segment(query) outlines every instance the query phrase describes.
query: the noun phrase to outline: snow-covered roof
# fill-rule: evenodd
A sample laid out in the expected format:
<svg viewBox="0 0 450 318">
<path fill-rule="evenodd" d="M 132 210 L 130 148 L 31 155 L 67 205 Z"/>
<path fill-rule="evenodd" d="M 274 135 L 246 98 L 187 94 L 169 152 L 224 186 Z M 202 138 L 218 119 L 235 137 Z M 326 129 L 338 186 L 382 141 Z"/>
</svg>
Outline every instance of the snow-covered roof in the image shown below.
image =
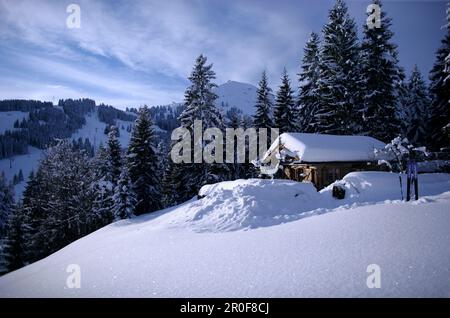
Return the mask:
<svg viewBox="0 0 450 318">
<path fill-rule="evenodd" d="M 278 147 L 281 145 L 281 156 L 285 155 L 298 158 L 294 161 L 303 162 L 331 162 L 354 161 L 371 161 L 375 160 L 374 155 L 374 149 L 381 149 L 385 147 L 384 143 L 374 138 L 366 136 L 352 136 L 299 133 L 283 133 L 276 139 L 262 159 L 263 163 L 273 155 L 280 156 Z"/>
</svg>

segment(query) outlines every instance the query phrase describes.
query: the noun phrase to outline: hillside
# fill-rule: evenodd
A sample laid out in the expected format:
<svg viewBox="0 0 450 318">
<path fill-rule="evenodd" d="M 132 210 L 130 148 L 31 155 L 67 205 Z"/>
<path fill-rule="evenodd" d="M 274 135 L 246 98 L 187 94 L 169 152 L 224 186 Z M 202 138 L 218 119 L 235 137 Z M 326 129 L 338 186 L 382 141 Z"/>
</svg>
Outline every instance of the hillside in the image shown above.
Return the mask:
<svg viewBox="0 0 450 318">
<path fill-rule="evenodd" d="M 136 116 L 131 113 L 126 113 L 111 107 L 102 105 L 94 108 L 95 102 L 90 100 L 74 101 L 70 100 L 64 101 L 65 105 L 52 107 L 50 103 L 16 100 L 9 105 L 7 101 L 2 101 L 2 109 L 0 109 L 0 137 L 7 130 L 20 133 L 21 128 L 14 128 L 14 123 L 29 119 L 31 112 L 39 114 L 46 110 L 65 112 L 63 106 L 69 108 L 78 103 L 88 101 L 91 108 L 75 115 L 79 116 L 78 120 L 84 119 L 85 123 L 71 133 L 64 132 L 64 136 L 56 136 L 60 138 L 67 138 L 71 140 L 84 140 L 88 139 L 95 149 L 107 140 L 107 136 L 104 132 L 109 121 L 119 127 L 120 136 L 119 140 L 123 147 L 127 147 L 130 137 L 129 127 L 132 121 L 114 118 L 118 113 L 125 117 Z M 25 186 L 29 173 L 37 168 L 39 159 L 42 154 L 42 147 L 21 142 L 22 152 L 0 158 L 0 171 L 4 171 L 9 181 L 22 170 L 25 179 L 15 186 L 16 198 L 20 198 Z M 224 114 L 232 108 L 237 108 L 245 115 L 252 115 L 256 96 L 256 87 L 252 85 L 233 81 L 229 81 L 217 87 L 216 92 L 218 96 L 216 103 L 217 107 L 221 108 Z M 172 105 L 152 107 L 151 111 L 156 124 L 153 129 L 165 139 L 168 131 L 179 125 L 176 119 L 183 105 L 178 103 Z M 40 115 L 39 124 L 46 128 L 46 131 L 55 131 L 57 135 L 61 129 L 56 127 L 55 123 L 43 121 L 49 117 Z M 56 119 L 56 124 L 62 121 Z M 21 111 L 10 110 L 16 108 Z M 39 131 L 39 127 L 35 128 Z"/>
<path fill-rule="evenodd" d="M 241 180 L 206 186 L 199 192 L 202 198 L 162 211 L 109 225 L 42 260 L 0 278 L 0 297 L 30 296 L 35 297 L 250 297 L 429 297 L 433 296 L 450 297 L 450 235 L 450 174 L 422 175 L 421 189 L 430 196 L 408 203 L 397 200 L 401 192 L 394 185 L 382 188 L 383 184 L 389 184 L 397 176 L 389 173 L 352 173 L 342 182 L 355 189 L 343 202 L 333 199 L 328 188 L 317 194 L 311 184 L 279 180 Z M 81 289 L 66 288 L 67 267 L 70 263 L 79 265 L 81 272 Z M 379 265 L 381 272 L 381 289 L 369 289 L 366 284 L 369 264 Z"/>
<path fill-rule="evenodd" d="M 16 155 L 0 160 L 0 171 L 4 172 L 7 179 L 11 180 L 21 169 L 25 180 L 15 185 L 16 199 L 20 198 L 25 187 L 30 172 L 37 169 L 39 162 L 44 150 L 28 145 L 28 153 L 21 155 Z M 84 117 L 86 122 L 68 138 L 71 140 L 82 140 L 89 139 L 94 148 L 97 149 L 101 143 L 105 144 L 108 137 L 105 133 L 105 129 L 108 124 L 100 120 L 97 110 L 87 113 Z M 114 123 L 118 126 L 120 135 L 119 140 L 122 146 L 125 147 L 129 144 L 131 133 L 128 128 L 133 122 L 116 119 Z M 9 112 L 0 112 L 0 122 L 5 123 L 11 127 L 6 129 L 13 127 L 14 120 L 25 118 L 30 114 L 27 112 L 21 112 L 11 111 Z M 155 130 L 159 132 L 159 127 L 155 126 Z M 15 118 L 12 122 L 9 121 Z"/>
</svg>

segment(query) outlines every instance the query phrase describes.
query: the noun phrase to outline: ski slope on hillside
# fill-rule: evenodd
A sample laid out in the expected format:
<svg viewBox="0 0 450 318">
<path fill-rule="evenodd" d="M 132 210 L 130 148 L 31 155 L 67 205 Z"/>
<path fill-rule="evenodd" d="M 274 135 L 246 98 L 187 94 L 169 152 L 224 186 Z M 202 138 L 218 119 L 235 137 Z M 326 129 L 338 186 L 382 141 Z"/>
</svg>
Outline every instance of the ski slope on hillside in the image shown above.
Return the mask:
<svg viewBox="0 0 450 318">
<path fill-rule="evenodd" d="M 108 139 L 108 135 L 104 133 L 105 128 L 107 124 L 100 121 L 96 112 L 92 112 L 85 116 L 86 120 L 86 124 L 80 129 L 72 135 L 71 139 L 75 139 L 82 138 L 83 141 L 87 137 L 96 150 L 98 148 L 100 144 L 106 145 Z M 119 137 L 119 141 L 122 147 L 127 147 L 129 143 L 130 139 L 131 133 L 126 130 L 127 126 L 134 123 L 128 121 L 116 120 L 116 126 L 118 127 L 120 135 Z"/>
<path fill-rule="evenodd" d="M 349 196 L 343 206 L 326 191 L 313 193 L 311 185 L 282 180 L 240 180 L 203 187 L 200 194 L 205 197 L 163 211 L 111 224 L 40 261 L 0 278 L 0 296 L 55 297 L 351 297 L 450 297 L 450 175 L 441 174 L 435 180 L 431 174 L 422 178 L 424 192 L 436 194 L 411 202 L 390 199 L 385 201 L 382 197 L 395 188 L 388 187 L 384 192 L 374 181 L 384 179 L 388 183 L 392 175 L 384 172 L 377 175 L 358 173 L 348 178 L 364 197 Z M 65 283 L 69 276 L 66 270 L 70 264 L 80 265 L 81 288 L 68 288 Z M 369 274 L 366 269 L 372 264 L 378 265 L 381 271 L 381 288 L 370 289 L 366 284 Z M 367 199 L 380 203 L 363 202 Z"/>
<path fill-rule="evenodd" d="M 28 112 L 14 111 L 9 111 L 5 112 L 0 112 L 0 134 L 3 134 L 7 130 L 13 131 L 15 129 L 14 127 L 14 123 L 17 119 L 20 123 L 23 119 L 28 119 L 29 114 Z"/>
</svg>

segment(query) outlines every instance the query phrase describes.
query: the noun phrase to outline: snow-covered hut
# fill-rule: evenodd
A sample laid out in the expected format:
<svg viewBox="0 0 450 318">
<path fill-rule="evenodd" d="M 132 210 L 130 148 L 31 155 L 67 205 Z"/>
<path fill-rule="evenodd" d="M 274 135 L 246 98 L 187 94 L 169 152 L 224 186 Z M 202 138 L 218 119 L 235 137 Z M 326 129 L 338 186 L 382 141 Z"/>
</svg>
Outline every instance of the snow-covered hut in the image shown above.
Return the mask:
<svg viewBox="0 0 450 318">
<path fill-rule="evenodd" d="M 283 178 L 299 181 L 311 181 L 319 190 L 337 180 L 341 179 L 347 174 L 354 171 L 379 170 L 374 153 L 374 149 L 381 149 L 385 147 L 384 143 L 374 138 L 366 136 L 352 136 L 299 133 L 283 133 L 276 139 L 260 161 L 260 170 L 262 174 L 271 174 L 278 173 L 280 169 Z"/>
</svg>

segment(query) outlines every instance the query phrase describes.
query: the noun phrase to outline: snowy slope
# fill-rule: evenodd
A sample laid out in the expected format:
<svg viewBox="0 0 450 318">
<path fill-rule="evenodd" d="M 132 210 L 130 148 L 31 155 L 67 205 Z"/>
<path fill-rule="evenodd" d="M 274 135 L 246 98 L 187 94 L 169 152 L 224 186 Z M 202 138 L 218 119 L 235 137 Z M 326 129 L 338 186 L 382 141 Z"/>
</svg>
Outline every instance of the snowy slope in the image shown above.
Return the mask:
<svg viewBox="0 0 450 318">
<path fill-rule="evenodd" d="M 254 180 L 223 183 L 203 188 L 201 192 L 205 197 L 159 212 L 115 223 L 77 241 L 43 260 L 0 278 L 0 296 L 113 297 L 310 297 L 346 297 L 439 296 L 450 297 L 450 230 L 450 175 L 441 174 L 436 180 L 429 176 L 424 178 L 423 188 L 438 195 L 424 198 L 416 202 L 387 201 L 377 204 L 363 204 L 355 196 L 353 204 L 340 207 L 338 201 L 331 198 L 329 192 L 313 193 L 309 184 L 296 186 L 293 182 L 276 180 Z M 67 267 L 70 263 L 79 265 L 81 272 L 81 289 L 66 288 Z M 369 264 L 377 264 L 381 270 L 381 289 L 369 289 L 366 284 Z M 382 201 L 382 191 L 375 192 L 370 200 Z M 285 215 L 299 215 L 298 219 L 284 219 Z M 327 210 L 319 208 L 327 205 L 336 209 Z M 222 226 L 226 223 L 238 225 L 234 227 Z M 357 178 L 364 179 L 364 173 L 360 173 Z M 238 211 L 242 208 L 248 212 L 242 214 Z M 387 183 L 390 176 L 384 173 Z M 371 183 L 371 175 L 366 182 Z"/>
<path fill-rule="evenodd" d="M 257 89 L 254 85 L 233 81 L 230 81 L 218 86 L 215 92 L 218 96 L 218 98 L 216 101 L 216 106 L 223 108 L 225 112 L 230 108 L 233 107 L 240 109 L 244 114 L 249 115 L 253 115 L 255 110 L 254 109 L 257 96 Z"/>
<path fill-rule="evenodd" d="M 96 112 L 86 114 L 86 123 L 83 127 L 73 134 L 71 138 L 76 140 L 81 137 L 83 140 L 87 137 L 97 150 L 101 142 L 105 146 L 109 136 L 105 134 L 104 131 L 107 124 L 102 122 L 99 120 Z M 128 125 L 132 124 L 132 122 L 124 121 L 120 120 L 116 120 L 116 124 L 119 129 L 120 136 L 119 140 L 122 147 L 127 147 L 129 143 L 130 139 L 131 133 L 126 130 Z M 121 129 L 123 125 L 124 129 Z"/>
<path fill-rule="evenodd" d="M 29 115 L 29 113 L 27 112 L 15 111 L 10 111 L 6 112 L 0 112 L 0 134 L 2 134 L 7 130 L 13 131 L 14 129 L 14 122 L 18 119 L 20 123 L 24 118 L 27 119 Z"/>
<path fill-rule="evenodd" d="M 15 200 L 20 199 L 25 188 L 29 175 L 33 169 L 35 172 L 38 166 L 38 165 L 44 151 L 34 147 L 30 146 L 28 148 L 28 154 L 14 156 L 10 158 L 0 160 L 0 171 L 6 172 L 5 173 L 7 180 L 13 180 L 14 175 L 18 174 L 21 169 L 25 180 L 21 182 L 14 187 L 15 193 Z"/>
</svg>

